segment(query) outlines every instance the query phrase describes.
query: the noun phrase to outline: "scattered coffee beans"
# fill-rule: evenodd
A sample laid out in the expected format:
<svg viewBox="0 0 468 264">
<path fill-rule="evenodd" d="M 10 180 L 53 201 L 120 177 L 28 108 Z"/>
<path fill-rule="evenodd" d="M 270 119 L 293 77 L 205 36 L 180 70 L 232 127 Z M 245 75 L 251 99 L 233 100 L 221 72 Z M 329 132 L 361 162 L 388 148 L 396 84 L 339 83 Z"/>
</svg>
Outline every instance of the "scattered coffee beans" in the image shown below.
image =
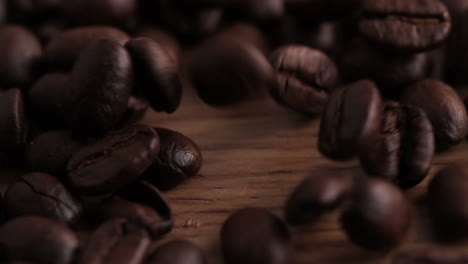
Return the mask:
<svg viewBox="0 0 468 264">
<path fill-rule="evenodd" d="M 190 242 L 183 240 L 174 240 L 163 245 L 158 248 L 149 257 L 145 262 L 145 264 L 203 264 L 207 263 L 205 256 L 201 249 Z"/>
</svg>

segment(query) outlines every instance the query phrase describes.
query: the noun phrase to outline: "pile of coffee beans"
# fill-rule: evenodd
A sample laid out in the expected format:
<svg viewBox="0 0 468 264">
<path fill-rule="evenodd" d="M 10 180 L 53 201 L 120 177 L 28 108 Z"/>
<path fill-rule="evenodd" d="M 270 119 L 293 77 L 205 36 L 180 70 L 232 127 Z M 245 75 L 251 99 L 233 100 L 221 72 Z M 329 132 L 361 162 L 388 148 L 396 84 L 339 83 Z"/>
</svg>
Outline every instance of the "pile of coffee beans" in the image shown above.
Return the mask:
<svg viewBox="0 0 468 264">
<path fill-rule="evenodd" d="M 318 172 L 305 179 L 291 194 L 284 208 L 285 221 L 265 209 L 252 207 L 239 210 L 227 219 L 220 233 L 221 250 L 227 264 L 291 264 L 294 251 L 290 226 L 312 224 L 327 212 L 338 211 L 340 224 L 350 241 L 367 250 L 392 250 L 405 240 L 414 215 L 412 205 L 403 192 L 426 180 L 435 154 L 445 151 L 462 142 L 468 136 L 468 98 L 463 102 L 457 89 L 468 85 L 468 34 L 468 1 L 459 0 L 30 0 L 0 0 L 0 165 L 4 168 L 21 169 L 24 173 L 1 194 L 0 263 L 144 263 L 203 264 L 208 260 L 200 248 L 187 241 L 171 241 L 152 251 L 153 242 L 172 230 L 174 220 L 170 206 L 161 191 L 171 190 L 199 172 L 202 165 L 202 155 L 196 143 L 177 131 L 140 124 L 148 109 L 170 115 L 180 107 L 184 85 L 192 86 L 202 101 L 213 107 L 225 107 L 269 96 L 282 106 L 307 117 L 321 119 L 317 150 L 327 158 L 338 163 L 358 158 L 362 169 L 360 174 L 338 173 L 333 170 Z M 450 242 L 468 239 L 468 165 L 463 161 L 440 170 L 430 182 L 427 197 L 427 208 L 438 238 Z M 405 252 L 395 255 L 393 263 L 466 263 L 468 254 L 437 248 Z M 87 239 L 81 239 L 81 233 L 91 234 Z"/>
</svg>

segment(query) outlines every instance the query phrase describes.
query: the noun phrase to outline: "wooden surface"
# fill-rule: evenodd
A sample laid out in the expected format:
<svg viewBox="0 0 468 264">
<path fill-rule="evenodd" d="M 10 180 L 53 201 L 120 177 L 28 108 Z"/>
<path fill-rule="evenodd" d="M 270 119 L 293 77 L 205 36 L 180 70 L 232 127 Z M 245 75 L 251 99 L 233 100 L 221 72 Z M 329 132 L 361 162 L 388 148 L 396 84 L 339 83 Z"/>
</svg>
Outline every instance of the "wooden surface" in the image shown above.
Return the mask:
<svg viewBox="0 0 468 264">
<path fill-rule="evenodd" d="M 283 206 L 290 192 L 304 177 L 325 170 L 335 170 L 339 173 L 346 171 L 359 170 L 358 162 L 334 163 L 321 156 L 317 150 L 318 120 L 312 120 L 277 105 L 268 98 L 255 102 L 227 109 L 214 109 L 202 103 L 191 91 L 187 91 L 180 109 L 173 115 L 149 113 L 143 123 L 165 127 L 179 131 L 194 139 L 200 145 L 204 158 L 203 167 L 199 175 L 167 194 L 175 215 L 175 228 L 172 233 L 163 239 L 160 243 L 176 238 L 182 238 L 190 240 L 201 246 L 209 254 L 209 264 L 223 264 L 219 247 L 219 234 L 222 224 L 232 212 L 244 207 L 264 207 L 282 217 Z M 348 242 L 337 221 L 338 212 L 323 217 L 316 223 L 308 226 L 292 229 L 294 246 L 294 263 L 385 263 L 395 251 L 384 253 L 375 253 L 362 250 Z M 430 177 L 425 182 L 407 192 L 414 205 L 414 214 L 412 228 L 406 241 L 401 248 L 431 243 L 430 229 L 425 211 L 424 196 Z M 464 143 L 436 157 L 431 171 L 431 175 L 443 165 L 468 156 L 468 145 Z"/>
</svg>

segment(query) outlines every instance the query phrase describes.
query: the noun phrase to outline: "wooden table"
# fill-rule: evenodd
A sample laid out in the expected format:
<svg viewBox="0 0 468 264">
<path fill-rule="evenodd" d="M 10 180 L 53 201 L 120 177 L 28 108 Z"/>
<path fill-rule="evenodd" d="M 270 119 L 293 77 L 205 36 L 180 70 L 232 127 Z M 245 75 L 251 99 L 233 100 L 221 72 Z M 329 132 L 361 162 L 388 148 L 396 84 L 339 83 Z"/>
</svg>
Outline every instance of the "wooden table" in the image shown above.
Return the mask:
<svg viewBox="0 0 468 264">
<path fill-rule="evenodd" d="M 288 196 L 293 189 L 304 177 L 325 170 L 336 170 L 338 174 L 344 170 L 359 170 L 359 162 L 334 163 L 321 156 L 317 149 L 317 141 L 319 122 L 293 112 L 278 105 L 268 98 L 239 106 L 222 109 L 216 109 L 203 104 L 192 91 L 186 91 L 181 108 L 173 115 L 156 114 L 151 113 L 145 118 L 144 123 L 170 128 L 181 132 L 195 140 L 201 148 L 204 160 L 200 174 L 167 194 L 175 215 L 175 227 L 172 233 L 163 239 L 161 243 L 174 238 L 182 238 L 190 240 L 202 247 L 209 254 L 209 264 L 223 263 L 219 247 L 219 235 L 222 224 L 232 212 L 244 207 L 264 207 L 283 217 L 283 207 Z M 292 229 L 295 253 L 294 262 L 299 264 L 322 263 L 385 263 L 395 251 L 384 253 L 378 253 L 365 251 L 348 242 L 345 235 L 339 227 L 338 212 L 323 217 L 316 224 Z M 424 196 L 430 177 L 426 181 L 407 192 L 414 205 L 413 225 L 407 239 L 402 248 L 431 243 L 431 232 L 424 204 Z M 431 177 L 443 165 L 468 156 L 468 144 L 461 144 L 435 158 L 431 172 Z"/>
</svg>

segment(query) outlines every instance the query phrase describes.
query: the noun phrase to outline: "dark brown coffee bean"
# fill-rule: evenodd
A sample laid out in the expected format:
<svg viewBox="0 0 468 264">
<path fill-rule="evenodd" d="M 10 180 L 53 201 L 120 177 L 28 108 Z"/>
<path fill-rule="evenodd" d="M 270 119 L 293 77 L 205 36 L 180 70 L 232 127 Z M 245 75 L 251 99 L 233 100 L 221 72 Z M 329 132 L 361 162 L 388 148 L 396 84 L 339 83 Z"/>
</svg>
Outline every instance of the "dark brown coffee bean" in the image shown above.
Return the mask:
<svg viewBox="0 0 468 264">
<path fill-rule="evenodd" d="M 394 256 L 391 264 L 459 264 L 468 263 L 468 254 L 461 249 L 443 248 L 437 248 L 427 248 L 407 250 L 399 253 Z"/>
<path fill-rule="evenodd" d="M 125 48 L 129 51 L 132 59 L 135 71 L 135 76 L 137 93 L 141 93 L 149 102 L 156 111 L 163 111 L 168 113 L 172 113 L 177 109 L 180 104 L 182 93 L 182 86 L 179 74 L 178 63 L 172 59 L 168 52 L 163 47 L 153 40 L 146 38 L 138 38 L 131 40 L 125 44 Z"/>
<path fill-rule="evenodd" d="M 140 264 L 144 260 L 145 254 L 151 245 L 151 239 L 144 230 L 124 219 L 118 218 L 106 222 L 97 228 L 95 232 L 91 236 L 87 245 L 81 253 L 76 262 L 78 264 Z"/>
<path fill-rule="evenodd" d="M 134 125 L 111 133 L 96 142 L 85 146 L 73 155 L 67 167 L 69 184 L 83 194 L 95 195 L 114 192 L 134 181 L 153 163 L 159 152 L 160 146 L 159 138 L 157 134 L 152 128 L 141 125 Z"/>
<path fill-rule="evenodd" d="M 270 91 L 273 96 L 279 103 L 287 106 L 297 111 L 314 116 L 319 115 L 324 107 L 328 99 L 328 93 L 339 84 L 340 79 L 337 67 L 333 61 L 328 56 L 317 50 L 312 49 L 305 46 L 293 45 L 290 45 L 281 47 L 273 52 L 269 60 L 278 72 L 277 78 L 280 85 L 270 87 Z"/>
<path fill-rule="evenodd" d="M 343 213 L 341 217 L 341 224 L 349 239 L 361 247 L 372 250 L 385 250 L 390 249 L 400 244 L 404 239 L 409 228 L 411 220 L 411 207 L 409 202 L 401 191 L 392 184 L 383 179 L 373 178 L 366 178 L 359 182 L 358 181 L 351 197 L 351 202 L 349 206 Z"/>
<path fill-rule="evenodd" d="M 238 22 L 231 25 L 223 29 L 219 34 L 224 37 L 233 38 L 237 40 L 242 42 L 251 44 L 261 51 L 266 55 L 270 53 L 270 45 L 266 37 L 261 30 L 254 25 L 245 23 Z"/>
<path fill-rule="evenodd" d="M 13 25 L 4 25 L 0 30 L 0 61 L 3 61 L 0 65 L 0 86 L 4 89 L 14 88 L 18 87 L 22 88 L 28 85 L 33 81 L 37 74 L 38 65 L 42 55 L 42 48 L 38 39 L 24 27 Z"/>
<path fill-rule="evenodd" d="M 357 153 L 359 147 L 366 144 L 370 137 L 378 132 L 382 118 L 383 106 L 382 100 L 379 91 L 372 81 L 363 80 L 335 90 L 331 95 L 322 115 L 318 143 L 320 152 L 327 157 L 336 160 L 345 160 L 354 157 Z"/>
<path fill-rule="evenodd" d="M 66 175 L 66 168 L 69 161 L 73 154 L 80 149 L 83 144 L 84 143 L 72 137 L 71 132 L 64 130 L 60 130 L 56 131 L 50 131 L 42 133 L 37 136 L 27 145 L 25 152 L 25 160 L 26 168 L 30 171 L 49 173 L 58 177 L 62 177 Z"/>
<path fill-rule="evenodd" d="M 200 248 L 188 241 L 182 240 L 174 240 L 163 245 L 156 249 L 149 257 L 145 262 L 145 264 L 203 264 L 207 263 L 206 258 L 204 254 Z"/>
<path fill-rule="evenodd" d="M 451 21 L 449 13 L 445 5 L 438 0 L 421 0 L 417 1 L 395 0 L 375 0 L 373 1 L 365 1 L 362 12 L 362 17 L 359 23 L 359 29 L 361 34 L 369 40 L 376 44 L 393 50 L 402 51 L 418 52 L 430 49 L 438 45 L 448 37 L 451 27 Z"/>
<path fill-rule="evenodd" d="M 68 95 L 70 87 L 69 76 L 68 74 L 58 73 L 48 73 L 36 82 L 29 91 L 29 105 L 31 110 L 30 112 L 34 119 L 40 122 L 42 126 L 53 128 L 63 128 L 65 125 L 65 102 Z"/>
<path fill-rule="evenodd" d="M 454 240 L 468 237 L 468 209 L 465 203 L 468 192 L 468 167 L 465 161 L 462 161 L 448 166 L 439 171 L 433 179 L 429 186 L 428 195 L 429 206 L 436 231 L 440 238 L 446 240 Z"/>
<path fill-rule="evenodd" d="M 67 69 L 71 67 L 85 48 L 92 44 L 95 41 L 101 39 L 108 39 L 113 40 L 123 45 L 129 40 L 129 36 L 124 32 L 119 30 L 119 29 L 107 26 L 88 26 L 86 27 L 79 27 L 65 31 L 59 34 L 50 41 L 46 47 L 45 52 L 45 58 L 48 64 L 54 67 Z"/>
<path fill-rule="evenodd" d="M 109 40 L 98 40 L 86 48 L 80 56 L 75 65 L 71 74 L 70 81 L 70 94 L 67 111 L 69 116 L 67 116 L 68 125 L 74 133 L 81 135 L 101 135 L 108 131 L 117 125 L 125 113 L 132 88 L 133 82 L 133 69 L 131 59 L 128 53 L 119 43 Z"/>
<path fill-rule="evenodd" d="M 160 189 L 164 190 L 168 190 L 173 188 L 180 184 L 200 171 L 203 161 L 201 152 L 196 143 L 189 138 L 178 132 L 163 128 L 154 128 L 160 137 L 161 148 L 156 160 L 151 167 L 147 170 L 143 176 L 143 178 Z"/>
<path fill-rule="evenodd" d="M 236 264 L 240 263 L 249 264 L 283 264 L 290 263 L 291 257 L 290 233 L 286 225 L 277 217 L 264 209 L 251 208 L 247 208 L 236 212 L 224 223 L 221 233 L 221 245 L 224 258 L 227 264 Z"/>
<path fill-rule="evenodd" d="M 400 105 L 397 103 L 388 103 L 385 108 L 384 116 L 381 125 L 380 132 L 369 141 L 368 145 L 360 147 L 359 155 L 362 166 L 369 175 L 381 177 L 394 182 L 402 188 L 410 188 L 420 183 L 426 176 L 430 168 L 435 149 L 433 129 L 429 119 L 426 114 L 422 109 L 408 105 Z"/>
<path fill-rule="evenodd" d="M 261 51 L 260 51 L 252 45 L 234 40 L 233 38 L 220 36 L 206 41 L 196 49 L 192 58 L 189 68 L 190 73 L 193 84 L 202 100 L 209 105 L 219 106 L 235 104 L 256 96 L 263 91 L 269 90 L 271 86 L 276 85 L 274 70 Z"/>
<path fill-rule="evenodd" d="M 8 218 L 14 218 L 22 216 L 40 216 L 49 218 L 57 221 L 63 224 L 74 224 L 81 217 L 83 210 L 81 203 L 74 195 L 70 193 L 64 185 L 56 178 L 48 174 L 40 173 L 30 173 L 24 175 L 19 181 L 9 186 L 5 194 L 4 203 L 5 213 Z"/>
<path fill-rule="evenodd" d="M 49 219 L 35 216 L 17 218 L 8 222 L 0 227 L 0 249 L 3 254 L 0 259 L 7 261 L 29 261 L 34 263 L 63 264 L 67 264 L 72 263 L 75 254 L 79 246 L 79 240 L 73 232 L 64 226 L 56 222 Z"/>
<path fill-rule="evenodd" d="M 313 222 L 323 214 L 333 210 L 339 206 L 343 200 L 347 197 L 353 186 L 354 181 L 352 175 L 340 173 L 336 171 L 328 171 L 324 172 L 319 172 L 315 175 L 308 177 L 295 188 L 288 200 L 285 207 L 285 215 L 288 223 L 294 225 L 307 224 Z"/>
<path fill-rule="evenodd" d="M 433 80 L 424 80 L 414 84 L 405 90 L 401 98 L 402 103 L 414 105 L 419 107 L 425 111 L 431 122 L 433 127 L 438 151 L 451 145 L 460 143 L 468 134 L 468 118 L 466 109 L 462 101 L 456 92 L 449 86 L 439 81 Z"/>
<path fill-rule="evenodd" d="M 135 35 L 135 37 L 142 37 L 151 39 L 156 42 L 166 50 L 171 57 L 173 61 L 178 63 L 181 61 L 182 51 L 180 46 L 177 40 L 173 36 L 166 32 L 161 29 L 154 27 L 144 27 L 139 30 Z"/>
<path fill-rule="evenodd" d="M 145 228 L 154 239 L 156 239 L 167 233 L 172 229 L 173 221 L 171 210 L 168 203 L 162 194 L 157 189 L 147 182 L 139 181 L 127 187 L 115 195 L 103 201 L 97 210 L 98 214 L 101 219 L 121 218 L 125 218 Z"/>
<path fill-rule="evenodd" d="M 6 91 L 0 92 L 0 152 L 8 153 L 8 155 L 16 156 L 21 155 L 25 144 L 27 140 L 27 129 L 28 131 L 23 95 L 22 91 L 18 89 L 11 89 Z"/>
<path fill-rule="evenodd" d="M 103 0 L 99 1 L 89 0 L 63 0 L 61 6 L 63 15 L 72 21 L 78 24 L 102 24 L 123 25 L 136 15 L 137 8 L 137 0 Z"/>
<path fill-rule="evenodd" d="M 118 127 L 124 127 L 135 124 L 143 119 L 149 107 L 148 103 L 142 99 L 140 99 L 136 97 L 130 96 L 127 106 L 127 109 L 122 118 L 117 126 Z"/>
</svg>

